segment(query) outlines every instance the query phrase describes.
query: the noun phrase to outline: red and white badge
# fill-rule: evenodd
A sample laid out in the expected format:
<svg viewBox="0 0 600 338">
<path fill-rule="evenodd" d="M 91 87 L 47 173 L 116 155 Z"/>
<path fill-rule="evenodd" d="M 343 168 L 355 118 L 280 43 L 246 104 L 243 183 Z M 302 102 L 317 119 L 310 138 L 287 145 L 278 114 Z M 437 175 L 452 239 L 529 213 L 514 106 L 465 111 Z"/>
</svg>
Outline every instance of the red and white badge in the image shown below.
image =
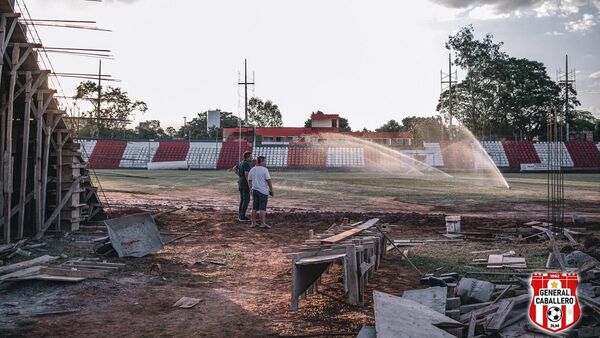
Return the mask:
<svg viewBox="0 0 600 338">
<path fill-rule="evenodd" d="M 581 313 L 579 304 L 577 298 L 577 292 L 578 278 L 577 274 L 565 273 L 552 273 L 533 273 L 530 283 L 533 289 L 533 293 L 529 312 L 530 320 L 542 329 L 555 333 L 566 330 L 572 326 L 579 320 Z"/>
</svg>

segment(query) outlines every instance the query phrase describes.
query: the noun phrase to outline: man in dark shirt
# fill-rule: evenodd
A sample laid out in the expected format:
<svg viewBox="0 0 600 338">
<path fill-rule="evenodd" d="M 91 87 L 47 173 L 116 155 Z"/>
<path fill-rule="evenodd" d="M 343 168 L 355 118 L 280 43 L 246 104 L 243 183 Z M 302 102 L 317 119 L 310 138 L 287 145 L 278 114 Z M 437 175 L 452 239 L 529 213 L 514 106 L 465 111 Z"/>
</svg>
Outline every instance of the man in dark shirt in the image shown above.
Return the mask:
<svg viewBox="0 0 600 338">
<path fill-rule="evenodd" d="M 238 220 L 241 222 L 248 222 L 251 220 L 246 216 L 246 212 L 250 201 L 250 190 L 248 184 L 248 174 L 251 168 L 252 154 L 250 151 L 246 151 L 243 156 L 245 159 L 231 169 L 238 175 L 238 187 L 240 192 L 240 196 L 239 213 Z"/>
</svg>

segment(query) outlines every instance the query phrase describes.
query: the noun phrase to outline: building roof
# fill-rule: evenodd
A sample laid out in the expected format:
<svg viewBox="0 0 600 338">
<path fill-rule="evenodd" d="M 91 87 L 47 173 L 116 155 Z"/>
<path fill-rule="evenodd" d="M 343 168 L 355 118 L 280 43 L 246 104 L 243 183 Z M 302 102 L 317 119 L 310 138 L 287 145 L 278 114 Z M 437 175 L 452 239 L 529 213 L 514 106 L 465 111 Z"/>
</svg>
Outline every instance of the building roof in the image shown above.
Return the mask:
<svg viewBox="0 0 600 338">
<path fill-rule="evenodd" d="M 311 120 L 325 120 L 338 119 L 340 115 L 336 114 L 317 114 L 313 113 L 312 115 L 311 113 Z"/>
<path fill-rule="evenodd" d="M 403 131 L 395 132 L 372 132 L 370 131 L 366 132 L 360 131 L 355 132 L 347 132 L 341 133 L 348 135 L 358 137 L 371 139 L 396 138 L 408 138 L 412 139 L 413 135 L 412 132 L 401 132 Z"/>
</svg>

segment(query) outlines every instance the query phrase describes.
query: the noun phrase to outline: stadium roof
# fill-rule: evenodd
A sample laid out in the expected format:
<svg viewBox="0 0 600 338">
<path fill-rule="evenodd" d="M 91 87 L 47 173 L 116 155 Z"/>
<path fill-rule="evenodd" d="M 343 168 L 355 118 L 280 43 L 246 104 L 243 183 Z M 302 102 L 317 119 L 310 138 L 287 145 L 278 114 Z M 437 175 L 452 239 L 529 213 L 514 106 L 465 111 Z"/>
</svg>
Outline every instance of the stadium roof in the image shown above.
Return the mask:
<svg viewBox="0 0 600 338">
<path fill-rule="evenodd" d="M 314 113 L 312 114 L 311 115 L 311 120 L 323 120 L 338 119 L 340 115 L 336 114 L 318 114 Z"/>
</svg>

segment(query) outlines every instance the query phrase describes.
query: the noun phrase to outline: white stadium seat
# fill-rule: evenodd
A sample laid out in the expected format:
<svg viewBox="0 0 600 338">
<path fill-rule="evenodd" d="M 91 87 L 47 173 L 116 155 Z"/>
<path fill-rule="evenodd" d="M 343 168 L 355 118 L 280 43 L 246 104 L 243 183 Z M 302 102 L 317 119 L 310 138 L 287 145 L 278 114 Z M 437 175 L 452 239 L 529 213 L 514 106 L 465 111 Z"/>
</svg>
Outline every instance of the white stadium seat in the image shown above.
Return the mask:
<svg viewBox="0 0 600 338">
<path fill-rule="evenodd" d="M 364 167 L 365 163 L 364 156 L 364 149 L 357 147 L 329 147 L 327 150 L 326 167 L 331 168 L 353 168 Z"/>
<path fill-rule="evenodd" d="M 493 160 L 497 167 L 509 167 L 509 162 L 502 144 L 500 141 L 482 141 L 481 144 L 488 154 L 492 160 Z"/>
<path fill-rule="evenodd" d="M 159 146 L 159 142 L 154 142 L 132 141 L 133 142 L 128 142 L 119 165 L 120 168 L 147 168 L 147 163 L 151 162 Z"/>
<path fill-rule="evenodd" d="M 425 149 L 426 153 L 426 158 L 425 162 L 429 165 L 436 167 L 443 167 L 444 165 L 440 144 L 438 143 L 424 143 L 423 145 Z"/>
<path fill-rule="evenodd" d="M 93 151 L 97 142 L 96 140 L 78 140 L 78 141 L 81 145 L 80 150 L 82 157 L 85 162 L 87 162 Z"/>
<path fill-rule="evenodd" d="M 266 156 L 266 164 L 268 167 L 279 168 L 286 168 L 288 165 L 288 147 L 276 146 L 256 146 L 253 151 L 253 157 L 256 158 L 259 156 Z"/>
<path fill-rule="evenodd" d="M 562 157 L 561 164 L 562 167 L 573 167 L 574 165 L 573 161 L 570 155 L 568 150 L 563 142 L 554 142 L 550 143 L 546 142 L 538 142 L 533 144 L 541 163 L 547 164 L 550 158 L 549 152 L 550 154 L 557 152 L 562 153 Z"/>
<path fill-rule="evenodd" d="M 187 161 L 190 168 L 195 169 L 216 169 L 221 149 L 222 142 L 214 143 L 216 142 L 191 142 L 186 158 Z"/>
</svg>

